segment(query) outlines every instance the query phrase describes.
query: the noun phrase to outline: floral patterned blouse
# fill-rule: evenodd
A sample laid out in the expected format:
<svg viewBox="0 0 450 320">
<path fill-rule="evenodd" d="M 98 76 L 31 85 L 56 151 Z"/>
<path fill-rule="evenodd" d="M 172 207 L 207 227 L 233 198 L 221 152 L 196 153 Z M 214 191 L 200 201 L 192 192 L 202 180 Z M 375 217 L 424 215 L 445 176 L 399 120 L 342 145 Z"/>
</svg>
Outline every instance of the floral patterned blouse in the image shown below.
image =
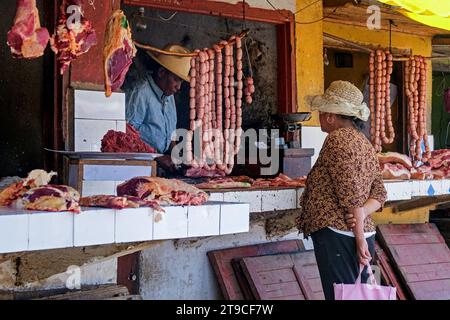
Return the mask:
<svg viewBox="0 0 450 320">
<path fill-rule="evenodd" d="M 307 237 L 312 233 L 326 227 L 331 227 L 344 231 L 350 231 L 345 222 L 345 214 L 350 208 L 362 207 L 369 198 L 375 199 L 383 205 L 386 200 L 386 193 L 377 157 L 374 149 L 363 133 L 353 128 L 341 128 L 332 132 L 327 136 L 318 158 L 307 178 L 305 190 L 301 197 L 301 212 L 297 220 L 298 229 Z M 375 231 L 373 220 L 369 217 L 365 220 L 364 232 L 370 232 Z"/>
</svg>

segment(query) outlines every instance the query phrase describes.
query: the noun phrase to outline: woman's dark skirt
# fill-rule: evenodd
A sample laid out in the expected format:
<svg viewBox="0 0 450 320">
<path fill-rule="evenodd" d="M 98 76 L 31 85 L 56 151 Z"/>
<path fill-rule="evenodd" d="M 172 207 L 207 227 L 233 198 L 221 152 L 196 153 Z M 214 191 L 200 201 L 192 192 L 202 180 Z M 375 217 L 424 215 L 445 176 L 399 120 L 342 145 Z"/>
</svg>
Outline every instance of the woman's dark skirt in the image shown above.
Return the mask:
<svg viewBox="0 0 450 320">
<path fill-rule="evenodd" d="M 359 274 L 360 269 L 356 251 L 356 242 L 355 238 L 337 233 L 328 228 L 324 228 L 311 234 L 313 242 L 315 254 L 318 266 L 325 298 L 327 300 L 334 300 L 334 283 L 354 284 Z M 366 238 L 371 256 L 374 257 L 375 235 Z M 363 271 L 361 279 L 362 283 L 366 283 L 368 278 L 367 267 Z"/>
</svg>

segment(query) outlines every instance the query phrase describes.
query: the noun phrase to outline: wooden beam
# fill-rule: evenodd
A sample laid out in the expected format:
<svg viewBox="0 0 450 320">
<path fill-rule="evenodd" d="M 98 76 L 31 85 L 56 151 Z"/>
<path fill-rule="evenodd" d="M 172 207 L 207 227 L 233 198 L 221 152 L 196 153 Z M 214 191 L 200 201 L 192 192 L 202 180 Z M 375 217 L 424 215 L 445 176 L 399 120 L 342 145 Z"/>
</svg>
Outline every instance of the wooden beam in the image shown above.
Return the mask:
<svg viewBox="0 0 450 320">
<path fill-rule="evenodd" d="M 439 204 L 442 204 L 450 202 L 450 195 L 442 195 L 438 196 L 431 196 L 414 198 L 411 200 L 401 201 L 392 205 L 393 211 L 394 212 L 408 211 L 409 210 L 431 206 L 435 206 Z"/>
</svg>

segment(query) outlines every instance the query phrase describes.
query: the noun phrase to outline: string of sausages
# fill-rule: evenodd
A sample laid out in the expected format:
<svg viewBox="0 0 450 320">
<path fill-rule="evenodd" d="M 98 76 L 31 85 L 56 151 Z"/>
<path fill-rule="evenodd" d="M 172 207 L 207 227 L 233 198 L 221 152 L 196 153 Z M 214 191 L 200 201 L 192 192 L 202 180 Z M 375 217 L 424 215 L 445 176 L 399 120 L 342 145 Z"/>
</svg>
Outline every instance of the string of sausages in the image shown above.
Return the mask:
<svg viewBox="0 0 450 320">
<path fill-rule="evenodd" d="M 426 104 L 427 82 L 427 77 L 428 63 L 424 57 L 415 55 L 417 56 L 412 56 L 405 62 L 404 79 L 405 92 L 406 92 L 408 108 L 408 132 L 410 136 L 410 155 L 415 163 L 418 161 L 427 162 L 431 155 L 426 127 Z M 422 150 L 422 140 L 426 149 Z"/>
<path fill-rule="evenodd" d="M 196 49 L 197 56 L 191 57 L 190 82 L 190 126 L 186 139 L 186 163 L 195 168 L 202 168 L 208 170 L 221 170 L 227 174 L 231 174 L 234 164 L 234 158 L 240 148 L 242 132 L 242 102 L 244 93 L 248 104 L 252 104 L 252 95 L 255 90 L 252 77 L 245 79 L 246 85 L 244 89 L 242 40 L 240 36 L 233 36 L 227 41 L 222 41 L 212 48 Z M 197 138 L 202 143 L 196 144 Z"/>
<path fill-rule="evenodd" d="M 393 69 L 393 58 L 391 53 L 387 50 L 377 49 L 375 52 L 371 52 L 369 60 L 370 75 L 369 76 L 369 102 L 371 114 L 371 141 L 377 153 L 382 151 L 382 143 L 386 144 L 390 144 L 394 141 L 395 135 L 395 131 L 392 122 L 390 91 L 390 80 Z M 386 134 L 386 126 L 388 132 Z"/>
</svg>

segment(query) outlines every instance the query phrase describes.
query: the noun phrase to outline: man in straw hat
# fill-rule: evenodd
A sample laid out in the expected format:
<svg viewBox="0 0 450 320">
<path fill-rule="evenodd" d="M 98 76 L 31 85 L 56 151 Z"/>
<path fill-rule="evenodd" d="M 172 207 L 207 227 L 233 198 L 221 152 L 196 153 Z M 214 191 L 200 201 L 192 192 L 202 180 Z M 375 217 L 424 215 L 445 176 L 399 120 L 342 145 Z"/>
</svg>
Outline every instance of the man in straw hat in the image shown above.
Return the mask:
<svg viewBox="0 0 450 320">
<path fill-rule="evenodd" d="M 365 121 L 369 118 L 370 111 L 363 101 L 363 96 L 359 89 L 348 81 L 334 81 L 323 95 L 315 96 L 312 101 L 312 111 L 319 111 L 321 129 L 328 134 L 315 164 L 308 176 L 305 190 L 301 198 L 301 213 L 297 220 L 298 227 L 305 237 L 312 237 L 317 262 L 323 288 L 326 299 L 334 299 L 334 284 L 354 284 L 360 273 L 360 266 L 369 265 L 374 253 L 375 227 L 370 215 L 380 208 L 387 198 L 376 153 L 370 142 L 360 130 Z M 361 278 L 364 283 L 368 278 L 365 268 Z"/>
<path fill-rule="evenodd" d="M 166 154 L 166 156 L 159 158 L 159 163 L 170 171 L 174 169 L 169 155 L 171 150 L 175 144 L 172 137 L 176 130 L 177 116 L 174 94 L 180 90 L 183 81 L 189 81 L 190 62 L 190 58 L 163 54 L 156 55 L 149 51 L 146 53 L 153 58 L 157 63 L 157 67 L 151 72 L 145 75 L 143 79 L 126 92 L 126 120 L 139 131 L 142 138 L 148 144 L 156 149 L 158 153 Z M 163 49 L 166 51 L 182 53 L 190 53 L 187 49 L 179 45 L 172 44 L 167 46 Z"/>
</svg>

